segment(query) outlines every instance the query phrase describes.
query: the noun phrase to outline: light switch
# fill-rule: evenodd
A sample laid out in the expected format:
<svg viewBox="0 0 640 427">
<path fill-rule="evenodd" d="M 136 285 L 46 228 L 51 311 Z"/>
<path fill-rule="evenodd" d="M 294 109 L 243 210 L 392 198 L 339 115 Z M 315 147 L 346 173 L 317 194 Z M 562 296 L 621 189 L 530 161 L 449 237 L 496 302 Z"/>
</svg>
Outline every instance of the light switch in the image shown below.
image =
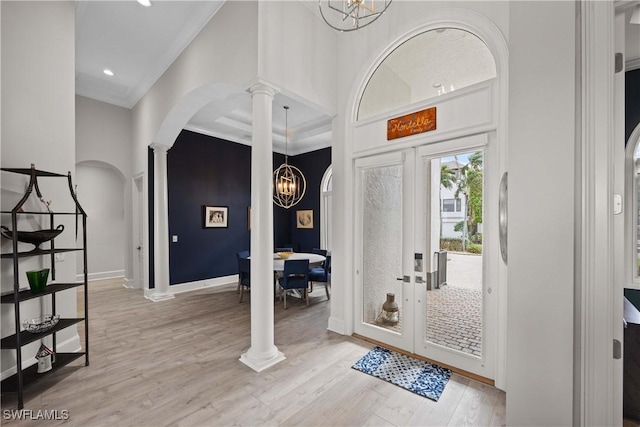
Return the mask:
<svg viewBox="0 0 640 427">
<path fill-rule="evenodd" d="M 178 237 L 177 235 L 173 235 L 172 238 L 172 242 L 178 242 Z"/>
</svg>

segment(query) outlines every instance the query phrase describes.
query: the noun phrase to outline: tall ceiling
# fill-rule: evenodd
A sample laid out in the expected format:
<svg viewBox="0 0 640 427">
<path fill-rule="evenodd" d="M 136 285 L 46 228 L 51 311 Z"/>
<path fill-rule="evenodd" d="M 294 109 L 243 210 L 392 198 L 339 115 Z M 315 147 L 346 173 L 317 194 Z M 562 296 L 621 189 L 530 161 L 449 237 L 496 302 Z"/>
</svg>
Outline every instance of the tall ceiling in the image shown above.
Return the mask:
<svg viewBox="0 0 640 427">
<path fill-rule="evenodd" d="M 152 7 L 144 7 L 134 0 L 78 0 L 76 4 L 76 94 L 126 108 L 132 108 L 151 87 L 222 6 L 226 0 L 186 1 L 152 0 Z M 283 153 L 296 154 L 331 146 L 331 117 L 317 107 L 277 93 L 273 106 L 273 138 L 274 150 Z M 246 93 L 229 100 L 213 102 L 203 108 L 185 125 L 185 129 L 249 145 L 251 144 L 252 108 L 250 95 Z M 285 126 L 284 104 L 289 106 L 288 126 Z M 111 76 L 104 74 L 103 69 L 110 69 L 115 74 Z"/>
<path fill-rule="evenodd" d="M 227 0 L 186 1 L 152 0 L 152 7 L 145 7 L 132 0 L 76 0 L 76 94 L 131 109 L 150 88 Z M 273 126 L 274 132 L 274 150 L 285 152 L 285 116 L 283 106 L 290 105 L 287 132 L 288 150 L 291 155 L 313 150 L 331 145 L 331 116 L 310 104 L 277 93 L 274 102 Z M 185 128 L 194 131 L 246 144 L 251 144 L 251 96 L 238 96 L 233 102 L 210 104 L 194 115 Z M 639 0 L 619 0 L 615 2 L 617 10 L 626 13 L 626 64 L 634 68 L 640 68 L 640 25 L 630 25 L 629 20 L 635 7 L 640 4 Z M 317 8 L 306 0 L 305 5 L 317 15 Z M 104 69 L 112 69 L 114 76 L 108 76 L 103 73 Z M 392 5 L 387 13 L 394 13 Z"/>
</svg>

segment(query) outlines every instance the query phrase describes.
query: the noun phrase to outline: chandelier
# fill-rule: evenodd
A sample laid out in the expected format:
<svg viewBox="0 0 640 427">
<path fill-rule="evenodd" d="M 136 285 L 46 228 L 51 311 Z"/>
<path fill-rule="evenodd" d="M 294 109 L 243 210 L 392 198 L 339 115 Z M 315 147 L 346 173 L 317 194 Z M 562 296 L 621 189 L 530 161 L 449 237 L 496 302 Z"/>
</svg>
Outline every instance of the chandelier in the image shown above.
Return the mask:
<svg viewBox="0 0 640 427">
<path fill-rule="evenodd" d="M 386 11 L 392 0 L 319 0 L 319 7 L 320 13 L 325 22 L 331 27 L 341 32 L 354 31 L 364 27 L 372 23 Z"/>
<path fill-rule="evenodd" d="M 274 190 L 273 199 L 275 204 L 279 206 L 287 209 L 297 204 L 304 196 L 306 189 L 306 179 L 300 170 L 296 167 L 288 164 L 288 106 L 284 106 L 285 112 L 285 162 L 274 171 Z"/>
</svg>

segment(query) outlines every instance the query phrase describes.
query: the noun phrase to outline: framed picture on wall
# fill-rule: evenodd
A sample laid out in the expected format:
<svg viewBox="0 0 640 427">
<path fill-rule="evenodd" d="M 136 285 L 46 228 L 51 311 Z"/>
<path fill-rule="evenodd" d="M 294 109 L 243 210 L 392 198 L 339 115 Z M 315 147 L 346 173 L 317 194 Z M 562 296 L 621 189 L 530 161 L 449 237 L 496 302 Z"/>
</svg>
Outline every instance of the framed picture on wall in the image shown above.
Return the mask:
<svg viewBox="0 0 640 427">
<path fill-rule="evenodd" d="M 204 206 L 204 228 L 224 228 L 228 227 L 228 207 Z"/>
<path fill-rule="evenodd" d="M 313 210 L 298 210 L 296 213 L 296 227 L 300 229 L 314 229 L 313 222 Z"/>
</svg>

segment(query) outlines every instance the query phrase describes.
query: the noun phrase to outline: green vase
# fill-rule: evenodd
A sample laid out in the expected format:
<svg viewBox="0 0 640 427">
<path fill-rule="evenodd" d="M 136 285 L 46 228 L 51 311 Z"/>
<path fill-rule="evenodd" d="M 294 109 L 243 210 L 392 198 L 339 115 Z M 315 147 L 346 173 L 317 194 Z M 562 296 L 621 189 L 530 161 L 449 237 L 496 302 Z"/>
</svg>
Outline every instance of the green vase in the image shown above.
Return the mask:
<svg viewBox="0 0 640 427">
<path fill-rule="evenodd" d="M 35 293 L 44 291 L 46 287 L 49 273 L 49 268 L 44 268 L 44 269 L 32 271 L 27 271 L 26 273 L 31 290 L 31 292 Z"/>
</svg>

